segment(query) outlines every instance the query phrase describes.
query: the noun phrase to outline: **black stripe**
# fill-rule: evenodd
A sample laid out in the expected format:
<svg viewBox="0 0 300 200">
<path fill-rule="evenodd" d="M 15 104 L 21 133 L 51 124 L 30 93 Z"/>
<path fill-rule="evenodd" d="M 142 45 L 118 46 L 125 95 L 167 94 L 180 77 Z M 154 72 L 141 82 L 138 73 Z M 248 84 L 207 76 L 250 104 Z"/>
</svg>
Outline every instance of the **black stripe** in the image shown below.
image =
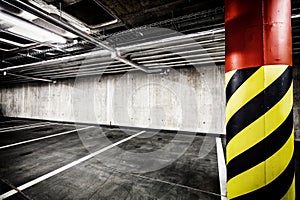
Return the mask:
<svg viewBox="0 0 300 200">
<path fill-rule="evenodd" d="M 275 153 L 282 148 L 292 134 L 293 126 L 293 111 L 291 111 L 285 121 L 274 131 L 268 136 L 264 139 L 252 147 L 231 160 L 227 166 L 228 171 L 227 172 L 227 176 L 228 180 L 245 171 L 255 166 L 264 161 Z"/>
<path fill-rule="evenodd" d="M 232 199 L 237 200 L 253 200 L 253 199 L 257 200 L 262 199 L 260 200 L 271 199 L 281 199 L 288 191 L 293 182 L 295 166 L 294 165 L 294 155 L 287 167 L 280 176 L 267 185 L 259 189 L 249 193 L 240 196 Z"/>
<path fill-rule="evenodd" d="M 292 82 L 292 70 L 289 66 L 281 75 L 281 76 L 274 81 L 271 85 L 248 102 L 240 109 L 234 114 L 228 122 L 226 128 L 227 134 L 226 132 L 227 145 L 233 137 L 246 127 L 263 115 L 269 110 L 277 103 L 279 102 L 286 93 L 290 87 Z"/>
<path fill-rule="evenodd" d="M 252 75 L 261 67 L 254 67 L 256 68 L 251 68 L 241 69 L 235 72 L 234 74 L 228 83 L 227 87 L 226 88 L 226 101 L 227 103 L 230 98 L 241 85 Z"/>
</svg>

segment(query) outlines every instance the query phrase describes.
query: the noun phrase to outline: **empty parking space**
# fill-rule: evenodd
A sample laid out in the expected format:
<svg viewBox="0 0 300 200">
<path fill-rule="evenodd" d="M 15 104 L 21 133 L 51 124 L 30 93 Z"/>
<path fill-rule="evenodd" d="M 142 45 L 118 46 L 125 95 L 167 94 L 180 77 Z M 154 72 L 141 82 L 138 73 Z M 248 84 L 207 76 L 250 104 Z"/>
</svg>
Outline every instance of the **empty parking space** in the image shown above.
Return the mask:
<svg viewBox="0 0 300 200">
<path fill-rule="evenodd" d="M 21 195 L 23 199 L 29 197 L 33 199 L 62 199 L 66 197 L 73 199 L 107 199 L 118 198 L 125 199 L 130 197 L 139 198 L 153 198 L 168 199 L 177 197 L 183 199 L 220 199 L 220 191 L 218 171 L 217 153 L 215 145 L 215 137 L 205 136 L 181 135 L 178 139 L 173 132 L 157 132 L 125 129 L 90 127 L 91 128 L 76 132 L 17 146 L 1 149 L 0 160 L 1 185 L 0 192 L 4 196 L 14 188 L 30 183 L 33 184 L 20 191 L 7 196 L 13 199 Z M 52 135 L 56 133 L 71 130 L 71 126 L 55 125 L 50 125 L 46 127 L 12 133 L 15 139 L 22 140 L 43 136 Z M 203 156 L 200 152 L 203 141 L 212 142 L 213 147 Z M 0 136 L 2 144 L 12 142 L 7 134 Z M 76 163 L 81 159 L 101 150 L 99 153 L 82 162 Z M 71 163 L 73 167 L 57 172 L 57 170 L 69 165 Z M 42 177 L 53 172 L 53 174 L 42 180 L 32 183 Z M 161 164 L 157 169 L 151 168 L 150 164 Z M 159 150 L 164 149 L 164 155 Z M 122 143 L 116 145 L 117 141 Z"/>
</svg>

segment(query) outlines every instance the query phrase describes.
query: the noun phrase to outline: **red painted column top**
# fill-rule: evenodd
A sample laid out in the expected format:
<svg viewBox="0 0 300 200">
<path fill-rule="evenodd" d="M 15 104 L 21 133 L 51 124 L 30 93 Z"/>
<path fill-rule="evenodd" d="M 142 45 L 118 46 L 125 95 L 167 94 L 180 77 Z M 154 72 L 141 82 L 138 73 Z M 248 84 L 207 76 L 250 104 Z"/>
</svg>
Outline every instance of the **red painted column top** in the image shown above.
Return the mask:
<svg viewBox="0 0 300 200">
<path fill-rule="evenodd" d="M 225 52 L 226 56 L 225 62 L 226 68 L 226 72 L 237 69 L 253 67 L 258 67 L 264 65 L 270 65 L 279 64 L 292 65 L 292 39 L 291 16 L 291 4 L 290 0 L 225 0 L 225 40 L 226 48 Z"/>
</svg>

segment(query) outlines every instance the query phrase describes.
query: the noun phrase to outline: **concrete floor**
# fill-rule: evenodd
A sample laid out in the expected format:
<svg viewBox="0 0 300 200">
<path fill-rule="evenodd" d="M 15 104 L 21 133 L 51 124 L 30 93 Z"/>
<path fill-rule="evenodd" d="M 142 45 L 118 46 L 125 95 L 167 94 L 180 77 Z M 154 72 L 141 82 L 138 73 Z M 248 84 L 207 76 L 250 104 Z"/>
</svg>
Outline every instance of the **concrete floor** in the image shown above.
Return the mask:
<svg viewBox="0 0 300 200">
<path fill-rule="evenodd" d="M 174 137 L 174 133 L 166 132 L 160 132 L 156 133 L 148 131 L 139 136 L 131 139 L 123 143 L 96 156 L 48 178 L 6 199 L 119 199 L 177 199 L 186 200 L 199 199 L 204 200 L 221 199 L 219 182 L 217 156 L 214 136 L 200 136 L 182 135 L 180 139 Z M 88 129 L 24 144 L 0 149 L 0 195 L 10 191 L 15 187 L 20 186 L 70 163 L 86 156 L 113 143 L 120 141 L 130 135 L 140 132 L 142 130 L 125 130 L 94 127 L 89 127 Z M 43 122 L 28 120 L 4 119 L 0 123 L 0 148 L 7 145 L 64 132 L 75 130 L 75 126 L 71 124 L 54 123 L 46 124 L 41 124 L 41 127 L 32 128 L 25 126 Z M 152 155 L 147 153 L 157 151 L 172 141 L 176 142 L 167 151 L 169 155 L 174 154 L 180 158 L 169 165 L 154 171 L 140 173 L 133 171 L 142 167 L 151 168 L 147 161 L 152 159 L 159 163 L 164 163 L 164 156 L 140 158 L 135 156 L 133 160 L 129 155 Z M 295 142 L 296 172 L 300 171 L 300 142 Z M 185 146 L 190 139 L 186 153 L 181 156 L 176 154 L 177 150 Z M 300 173 L 296 173 L 296 183 L 297 193 L 300 194 Z M 207 142 L 210 150 L 200 155 L 201 145 Z M 9 131 L 6 127 L 13 127 L 26 128 L 21 130 Z M 80 129 L 87 127 L 83 125 L 76 128 Z M 134 154 L 127 154 L 129 152 Z"/>
<path fill-rule="evenodd" d="M 18 193 L 7 198 L 8 199 L 122 199 L 199 199 L 207 200 L 212 199 L 220 199 L 220 191 L 216 148 L 214 143 L 210 152 L 206 152 L 204 156 L 199 157 L 200 148 L 203 141 L 215 141 L 214 137 L 195 136 L 191 139 L 192 135 L 183 135 L 180 140 L 174 138 L 174 133 L 166 132 L 155 132 L 147 131 L 140 137 L 133 138 L 117 146 L 123 151 L 116 151 L 115 147 L 36 184 L 22 191 L 22 194 Z M 114 143 L 142 130 L 125 130 L 128 134 L 118 129 L 92 127 L 88 129 L 42 140 L 1 149 L 0 150 L 0 195 L 10 191 L 15 187 L 20 186 L 57 169 L 109 145 L 101 142 L 103 137 L 108 138 L 110 143 Z M 28 128 L 20 130 L 0 133 L 0 147 L 6 145 L 68 131 L 75 130 L 74 126 L 58 123 L 60 124 L 50 124 L 35 128 Z M 152 163 L 147 163 L 148 158 L 134 158 L 134 163 L 126 152 L 130 152 L 136 155 L 155 151 L 168 144 L 171 140 L 176 142 L 168 151 L 179 158 L 167 166 L 154 171 L 140 173 L 130 169 L 146 168 Z M 27 120 L 3 119 L 0 124 L 0 131 L 7 127 L 27 125 L 41 122 Z M 191 141 L 186 152 L 181 156 L 176 154 L 177 150 L 185 146 L 190 139 Z M 160 155 L 155 161 L 164 163 L 164 159 Z M 76 128 L 83 128 L 87 126 L 80 126 Z"/>
</svg>

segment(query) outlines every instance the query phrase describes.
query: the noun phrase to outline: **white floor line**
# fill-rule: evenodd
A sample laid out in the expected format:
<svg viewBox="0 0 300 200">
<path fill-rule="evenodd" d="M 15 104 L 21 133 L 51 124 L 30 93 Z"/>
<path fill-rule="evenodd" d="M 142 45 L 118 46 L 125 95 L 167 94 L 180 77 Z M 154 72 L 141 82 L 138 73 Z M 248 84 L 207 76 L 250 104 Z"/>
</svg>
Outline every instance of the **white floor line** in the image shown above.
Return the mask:
<svg viewBox="0 0 300 200">
<path fill-rule="evenodd" d="M 220 188 L 221 196 L 222 194 L 221 200 L 227 200 L 227 192 L 226 185 L 227 177 L 226 166 L 224 153 L 222 143 L 221 138 L 216 138 L 217 155 L 218 165 L 219 176 Z"/>
<path fill-rule="evenodd" d="M 20 142 L 16 143 L 3 146 L 0 147 L 0 150 L 3 149 L 24 144 L 37 141 L 46 139 L 59 136 L 64 135 L 78 131 L 84 130 L 87 129 L 94 127 L 95 126 L 88 126 L 90 127 L 85 127 L 80 129 L 68 131 L 60 133 L 50 135 L 46 136 L 33 139 Z"/>
<path fill-rule="evenodd" d="M 125 142 L 142 134 L 146 132 L 147 131 L 142 131 L 135 134 L 117 142 L 99 150 L 93 153 L 81 158 L 62 167 L 55 170 L 40 177 L 33 180 L 18 187 L 16 188 L 21 191 L 22 191 L 45 180 L 58 174 L 68 169 L 77 165 L 94 157 L 101 153 L 102 153 L 120 144 Z M 13 189 L 5 193 L 0 196 L 0 199 L 4 199 L 9 197 L 17 193 L 17 192 L 18 191 Z"/>
<path fill-rule="evenodd" d="M 300 142 L 300 138 L 296 138 L 298 139 L 293 139 L 295 140 L 293 141 Z"/>
<path fill-rule="evenodd" d="M 59 122 L 57 122 L 58 125 L 69 126 L 75 127 L 78 126 L 87 126 L 85 125 L 79 125 L 67 123 L 66 124 Z"/>
<path fill-rule="evenodd" d="M 21 130 L 28 129 L 36 128 L 49 125 L 55 125 L 55 123 L 51 123 L 47 122 L 47 123 L 40 124 L 38 125 L 34 125 L 22 127 L 13 129 L 4 130 L 0 130 L 0 133 L 9 132 L 17 131 Z"/>
<path fill-rule="evenodd" d="M 0 124 L 10 122 L 14 122 L 19 121 L 21 120 L 7 120 L 5 121 L 1 121 Z"/>
<path fill-rule="evenodd" d="M 40 123 L 27 124 L 23 125 L 19 125 L 10 127 L 0 128 L 0 131 L 9 130 L 21 128 L 26 127 L 38 125 L 43 124 L 48 124 L 51 122 L 38 122 Z"/>
</svg>

